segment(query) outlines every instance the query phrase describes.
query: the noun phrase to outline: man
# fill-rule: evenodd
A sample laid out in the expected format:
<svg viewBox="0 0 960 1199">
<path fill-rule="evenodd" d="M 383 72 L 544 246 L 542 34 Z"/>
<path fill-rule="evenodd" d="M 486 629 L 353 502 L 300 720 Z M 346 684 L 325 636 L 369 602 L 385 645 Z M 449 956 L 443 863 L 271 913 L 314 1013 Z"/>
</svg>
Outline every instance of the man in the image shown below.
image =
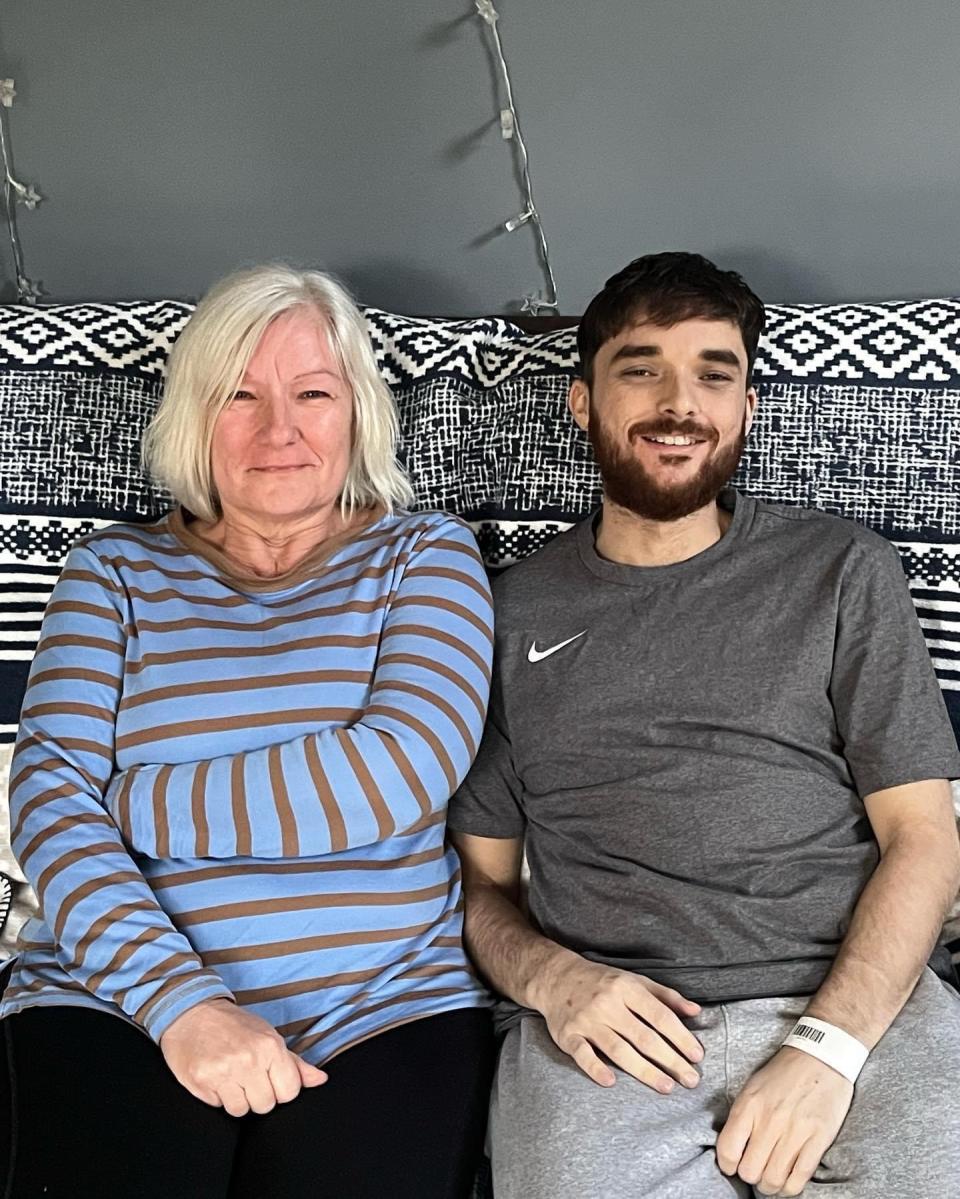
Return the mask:
<svg viewBox="0 0 960 1199">
<path fill-rule="evenodd" d="M 590 437 L 604 485 L 603 509 L 498 580 L 495 689 L 480 755 L 449 812 L 466 879 L 466 939 L 481 970 L 505 999 L 498 1013 L 505 1036 L 490 1112 L 496 1199 L 718 1198 L 756 1194 L 860 1199 L 941 1197 L 960 1185 L 960 999 L 925 966 L 960 878 L 960 856 L 947 779 L 960 773 L 960 758 L 893 547 L 863 527 L 815 512 L 767 504 L 722 488 L 735 470 L 758 400 L 749 378 L 763 319 L 763 306 L 739 277 L 689 253 L 641 257 L 611 279 L 587 308 L 578 335 L 582 372 L 569 393 L 572 416 Z M 523 845 L 530 867 L 529 919 L 518 904 Z"/>
</svg>

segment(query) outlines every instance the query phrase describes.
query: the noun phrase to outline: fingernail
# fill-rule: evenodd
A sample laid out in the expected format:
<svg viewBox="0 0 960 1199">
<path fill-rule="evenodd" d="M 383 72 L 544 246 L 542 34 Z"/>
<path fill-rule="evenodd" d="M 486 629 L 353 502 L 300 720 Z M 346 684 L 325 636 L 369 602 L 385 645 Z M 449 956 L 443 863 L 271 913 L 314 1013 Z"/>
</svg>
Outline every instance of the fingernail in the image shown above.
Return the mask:
<svg viewBox="0 0 960 1199">
<path fill-rule="evenodd" d="M 684 1087 L 693 1088 L 699 1084 L 700 1076 L 695 1072 L 691 1072 L 684 1075 L 682 1080 Z"/>
<path fill-rule="evenodd" d="M 664 1080 L 657 1083 L 657 1088 L 660 1093 L 667 1094 L 671 1093 L 674 1088 L 674 1083 L 670 1080 Z"/>
</svg>

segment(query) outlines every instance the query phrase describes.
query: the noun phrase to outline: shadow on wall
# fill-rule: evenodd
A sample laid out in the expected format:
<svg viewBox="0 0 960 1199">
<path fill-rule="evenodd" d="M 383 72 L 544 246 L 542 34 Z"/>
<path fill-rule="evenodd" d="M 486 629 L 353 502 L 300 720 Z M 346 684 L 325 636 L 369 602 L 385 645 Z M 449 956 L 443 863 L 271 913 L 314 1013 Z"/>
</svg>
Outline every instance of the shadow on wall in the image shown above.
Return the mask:
<svg viewBox="0 0 960 1199">
<path fill-rule="evenodd" d="M 944 241 L 943 230 L 956 229 L 960 187 L 954 178 L 942 182 L 918 180 L 861 186 L 842 179 L 822 179 L 816 212 L 820 235 L 806 246 L 802 258 L 792 257 L 778 246 L 768 253 L 753 245 L 730 245 L 715 251 L 715 262 L 738 269 L 762 298 L 769 303 L 841 303 L 852 301 L 923 299 L 960 294 L 960 280 L 952 240 Z M 913 284 L 891 284 L 892 278 L 914 279 Z"/>
<path fill-rule="evenodd" d="M 474 304 L 478 313 L 482 311 L 483 305 L 479 299 L 466 294 L 463 282 L 452 277 L 445 277 L 407 262 L 392 260 L 380 260 L 341 271 L 335 271 L 344 281 L 359 303 L 406 315 L 422 315 L 445 316 Z M 410 297 L 428 295 L 433 297 L 429 311 Z"/>
<path fill-rule="evenodd" d="M 5 304 L 10 304 L 16 302 L 17 296 L 17 292 L 15 280 L 12 272 L 4 261 L 0 266 L 0 303 Z"/>
<path fill-rule="evenodd" d="M 712 259 L 726 269 L 737 270 L 765 304 L 785 303 L 784 297 L 802 296 L 824 296 L 827 303 L 833 289 L 826 274 L 811 267 L 809 263 L 802 263 L 777 255 L 772 255 L 756 248 L 731 246 L 718 249 Z"/>
</svg>

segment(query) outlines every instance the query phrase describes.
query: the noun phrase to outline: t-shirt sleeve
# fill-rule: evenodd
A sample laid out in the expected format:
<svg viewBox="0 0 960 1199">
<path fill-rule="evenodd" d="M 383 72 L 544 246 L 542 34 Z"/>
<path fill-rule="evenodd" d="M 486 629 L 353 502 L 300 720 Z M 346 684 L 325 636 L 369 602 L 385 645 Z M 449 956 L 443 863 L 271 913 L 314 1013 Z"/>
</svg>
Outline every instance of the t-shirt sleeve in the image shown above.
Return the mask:
<svg viewBox="0 0 960 1199">
<path fill-rule="evenodd" d="M 954 778 L 960 776 L 960 753 L 906 583 L 897 549 L 876 537 L 859 540 L 850 558 L 841 589 L 830 693 L 846 759 L 860 795 L 928 778 Z"/>
<path fill-rule="evenodd" d="M 522 784 L 516 772 L 503 699 L 502 677 L 495 657 L 490 705 L 478 754 L 467 776 L 450 801 L 447 818 L 448 828 L 457 832 L 495 838 L 523 838 L 526 823 L 521 804 Z"/>
</svg>

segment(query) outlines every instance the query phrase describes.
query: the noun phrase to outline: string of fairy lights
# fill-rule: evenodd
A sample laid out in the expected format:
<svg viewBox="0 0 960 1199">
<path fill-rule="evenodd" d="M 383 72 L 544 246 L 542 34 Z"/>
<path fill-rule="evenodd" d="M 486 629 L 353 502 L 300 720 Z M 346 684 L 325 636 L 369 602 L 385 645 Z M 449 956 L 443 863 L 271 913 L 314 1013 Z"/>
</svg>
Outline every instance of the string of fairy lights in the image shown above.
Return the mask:
<svg viewBox="0 0 960 1199">
<path fill-rule="evenodd" d="M 475 0 L 476 11 L 487 27 L 498 75 L 497 86 L 502 105 L 499 114 L 501 136 L 513 146 L 520 175 L 524 204 L 520 212 L 503 223 L 504 230 L 510 234 L 527 224 L 534 230 L 539 261 L 544 274 L 546 289 L 526 294 L 521 303 L 522 311 L 534 314 L 558 311 L 558 293 L 547 241 L 539 211 L 534 201 L 528 154 L 514 100 L 511 76 L 505 57 L 498 28 L 499 15 L 492 0 Z"/>
<path fill-rule="evenodd" d="M 27 277 L 17 221 L 17 209 L 21 206 L 29 210 L 34 210 L 44 197 L 32 186 L 18 179 L 14 172 L 11 146 L 8 114 L 14 103 L 16 92 L 13 78 L 0 79 L 0 155 L 3 172 L 3 206 L 15 276 L 16 296 L 19 303 L 36 304 L 42 295 L 41 285 Z"/>
<path fill-rule="evenodd" d="M 497 90 L 500 100 L 499 121 L 502 138 L 512 145 L 521 184 L 523 206 L 517 214 L 503 222 L 503 229 L 511 234 L 528 224 L 534 233 L 538 257 L 544 276 L 545 288 L 526 294 L 521 301 L 522 311 L 533 314 L 558 311 L 558 292 L 542 220 L 534 199 L 528 150 L 522 132 L 513 93 L 513 86 L 498 27 L 499 14 L 491 0 L 475 0 L 476 13 L 485 24 L 491 44 L 497 75 Z M 27 276 L 18 226 L 18 208 L 33 210 L 44 199 L 35 187 L 19 179 L 14 172 L 9 115 L 17 93 L 14 79 L 4 78 L 0 80 L 0 156 L 3 173 L 3 207 L 15 277 L 16 297 L 20 303 L 37 304 L 43 293 L 41 285 Z"/>
</svg>

